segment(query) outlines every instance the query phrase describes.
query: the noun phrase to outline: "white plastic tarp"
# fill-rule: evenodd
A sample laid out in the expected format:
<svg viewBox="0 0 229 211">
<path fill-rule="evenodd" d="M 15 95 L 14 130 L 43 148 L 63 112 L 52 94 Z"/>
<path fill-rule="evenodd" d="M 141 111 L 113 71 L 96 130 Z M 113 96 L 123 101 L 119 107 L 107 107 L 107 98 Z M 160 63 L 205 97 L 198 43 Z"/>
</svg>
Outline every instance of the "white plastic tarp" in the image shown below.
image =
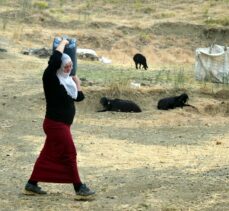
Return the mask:
<svg viewBox="0 0 229 211">
<path fill-rule="evenodd" d="M 222 83 L 229 83 L 229 47 L 226 47 L 218 45 L 214 45 L 208 48 L 200 48 L 196 49 L 196 61 L 195 65 L 196 79 L 198 80 L 202 80 L 215 82 Z"/>
</svg>

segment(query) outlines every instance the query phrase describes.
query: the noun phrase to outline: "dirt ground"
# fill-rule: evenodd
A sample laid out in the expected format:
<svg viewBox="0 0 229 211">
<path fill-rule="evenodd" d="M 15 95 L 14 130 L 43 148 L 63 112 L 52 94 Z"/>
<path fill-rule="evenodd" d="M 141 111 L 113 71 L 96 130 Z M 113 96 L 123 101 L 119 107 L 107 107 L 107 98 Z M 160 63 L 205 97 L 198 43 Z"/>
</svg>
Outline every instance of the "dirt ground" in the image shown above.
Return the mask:
<svg viewBox="0 0 229 211">
<path fill-rule="evenodd" d="M 83 87 L 86 95 L 85 101 L 77 104 L 77 114 L 72 128 L 72 132 L 78 151 L 79 169 L 82 180 L 98 193 L 93 201 L 77 201 L 71 184 L 55 184 L 41 183 L 42 187 L 49 192 L 47 196 L 28 196 L 23 194 L 23 188 L 32 171 L 33 165 L 44 143 L 44 134 L 42 130 L 42 125 L 45 109 L 45 104 L 41 81 L 42 70 L 47 64 L 46 60 L 33 57 L 33 63 L 29 62 L 32 57 L 19 54 L 16 49 L 12 49 L 6 53 L 1 53 L 0 64 L 1 68 L 0 87 L 0 128 L 1 158 L 0 179 L 1 191 L 0 195 L 2 211 L 17 210 L 102 210 L 196 210 L 228 210 L 229 206 L 229 161 L 228 104 L 227 93 L 220 93 L 219 97 L 194 92 L 190 93 L 190 103 L 197 107 L 198 111 L 190 107 L 168 111 L 157 111 L 156 106 L 157 100 L 161 97 L 160 93 L 138 95 L 135 99 L 143 109 L 143 113 L 99 113 L 95 111 L 99 106 L 95 98 L 101 94 L 101 90 L 91 87 Z M 134 99 L 134 95 L 129 97 Z"/>
</svg>

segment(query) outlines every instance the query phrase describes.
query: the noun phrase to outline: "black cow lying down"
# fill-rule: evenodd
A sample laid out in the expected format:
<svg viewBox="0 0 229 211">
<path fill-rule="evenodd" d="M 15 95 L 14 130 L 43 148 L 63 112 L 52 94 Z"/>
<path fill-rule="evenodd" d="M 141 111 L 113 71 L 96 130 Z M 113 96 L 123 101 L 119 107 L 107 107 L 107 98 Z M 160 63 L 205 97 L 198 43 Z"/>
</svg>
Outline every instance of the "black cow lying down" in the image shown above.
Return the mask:
<svg viewBox="0 0 229 211">
<path fill-rule="evenodd" d="M 189 98 L 187 94 L 185 93 L 184 93 L 179 96 L 170 97 L 164 98 L 159 100 L 157 107 L 158 109 L 163 110 L 173 109 L 179 107 L 183 108 L 185 106 L 190 106 L 194 108 L 195 108 L 195 107 L 186 103 L 187 102 Z"/>
<path fill-rule="evenodd" d="M 118 99 L 111 99 L 104 97 L 103 96 L 100 100 L 100 102 L 104 108 L 104 109 L 97 112 L 101 112 L 110 111 L 123 112 L 141 112 L 141 110 L 139 106 L 135 103 L 133 101 Z"/>
</svg>

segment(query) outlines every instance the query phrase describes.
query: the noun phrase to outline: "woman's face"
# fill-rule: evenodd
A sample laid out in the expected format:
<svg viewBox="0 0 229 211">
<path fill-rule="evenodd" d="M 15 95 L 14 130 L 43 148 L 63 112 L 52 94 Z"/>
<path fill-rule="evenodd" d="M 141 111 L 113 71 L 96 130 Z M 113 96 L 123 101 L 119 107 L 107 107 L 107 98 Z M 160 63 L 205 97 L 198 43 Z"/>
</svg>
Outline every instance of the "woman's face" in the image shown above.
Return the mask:
<svg viewBox="0 0 229 211">
<path fill-rule="evenodd" d="M 64 71 L 63 69 L 64 73 L 69 73 L 71 71 L 72 67 L 72 63 L 71 62 L 67 63 L 64 67 Z"/>
</svg>

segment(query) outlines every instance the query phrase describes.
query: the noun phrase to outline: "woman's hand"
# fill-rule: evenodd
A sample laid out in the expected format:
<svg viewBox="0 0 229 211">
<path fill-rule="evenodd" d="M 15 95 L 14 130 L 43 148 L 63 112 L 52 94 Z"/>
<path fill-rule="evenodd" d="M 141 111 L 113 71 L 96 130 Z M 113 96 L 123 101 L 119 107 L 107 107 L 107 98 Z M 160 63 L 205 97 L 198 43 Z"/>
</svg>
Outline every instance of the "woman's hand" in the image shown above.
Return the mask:
<svg viewBox="0 0 229 211">
<path fill-rule="evenodd" d="M 57 48 L 55 49 L 57 50 L 62 53 L 63 53 L 64 49 L 67 44 L 69 44 L 69 41 L 66 39 L 62 39 Z"/>
<path fill-rule="evenodd" d="M 66 39 L 62 39 L 60 43 L 64 43 L 62 44 L 67 45 L 69 44 L 69 41 Z"/>
<path fill-rule="evenodd" d="M 73 76 L 72 77 L 73 81 L 75 82 L 77 87 L 78 91 L 81 91 L 81 85 L 80 87 L 81 83 L 81 82 L 77 75 Z"/>
</svg>

